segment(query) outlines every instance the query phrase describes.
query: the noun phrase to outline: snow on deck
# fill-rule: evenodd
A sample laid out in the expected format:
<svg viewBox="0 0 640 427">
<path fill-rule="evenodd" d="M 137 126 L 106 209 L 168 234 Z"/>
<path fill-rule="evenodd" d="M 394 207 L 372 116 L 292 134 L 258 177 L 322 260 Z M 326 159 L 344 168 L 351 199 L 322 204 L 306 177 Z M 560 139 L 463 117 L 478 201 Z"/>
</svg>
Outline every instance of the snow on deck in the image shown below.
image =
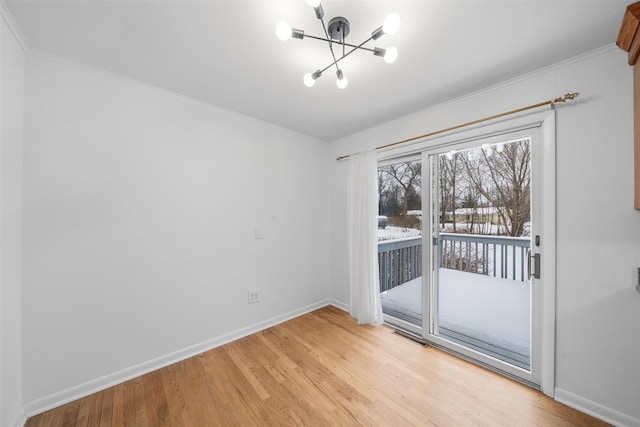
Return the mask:
<svg viewBox="0 0 640 427">
<path fill-rule="evenodd" d="M 461 341 L 476 349 L 484 349 L 486 353 L 528 369 L 530 350 L 530 286 L 528 282 L 517 281 L 441 268 L 439 272 L 439 326 L 441 335 L 447 336 L 457 342 Z M 421 326 L 421 278 L 417 278 L 380 294 L 384 312 L 414 324 Z"/>
</svg>

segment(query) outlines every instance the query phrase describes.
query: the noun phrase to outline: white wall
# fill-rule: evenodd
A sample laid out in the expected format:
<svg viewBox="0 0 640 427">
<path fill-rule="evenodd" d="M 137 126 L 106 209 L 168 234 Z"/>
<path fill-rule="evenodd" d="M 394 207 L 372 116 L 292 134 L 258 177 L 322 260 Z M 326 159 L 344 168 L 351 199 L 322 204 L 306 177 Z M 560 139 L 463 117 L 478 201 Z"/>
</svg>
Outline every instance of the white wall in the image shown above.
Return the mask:
<svg viewBox="0 0 640 427">
<path fill-rule="evenodd" d="M 568 92 L 581 92 L 580 97 L 570 105 L 559 107 L 557 113 L 557 277 L 556 394 L 557 399 L 621 424 L 640 425 L 640 294 L 635 291 L 635 271 L 640 265 L 640 212 L 633 210 L 633 142 L 632 69 L 626 64 L 626 53 L 612 46 L 562 64 L 416 114 L 332 143 L 330 155 L 334 163 L 331 169 L 331 297 L 348 306 L 349 292 L 347 283 L 345 209 L 346 163 L 335 163 L 335 157 L 403 139 L 560 96 Z"/>
<path fill-rule="evenodd" d="M 185 355 L 184 350 L 217 343 L 328 302 L 328 191 L 325 187 L 328 144 L 257 120 L 213 108 L 129 81 L 35 55 L 26 56 L 24 168 L 24 401 L 28 412 L 38 411 L 67 399 Z M 259 288 L 262 302 L 247 305 L 247 291 Z M 254 239 L 254 227 L 262 228 L 264 240 Z"/>
<path fill-rule="evenodd" d="M 20 54 L 10 61 L 12 74 L 6 74 L 7 47 L 2 31 L 2 176 L 0 222 L 2 229 L 2 340 L 0 344 L 2 425 L 19 407 L 20 348 L 12 344 L 23 335 L 23 399 L 27 407 L 39 409 L 167 360 L 187 349 L 222 340 L 333 299 L 336 303 L 348 306 L 345 206 L 346 164 L 334 162 L 335 157 L 580 90 L 580 100 L 557 111 L 558 201 L 557 348 L 556 395 L 568 403 L 620 423 L 640 425 L 640 338 L 640 295 L 634 291 L 634 272 L 640 261 L 640 213 L 632 210 L 632 75 L 624 52 L 611 48 L 504 85 L 415 114 L 329 145 L 271 125 L 196 103 L 117 78 L 28 54 L 26 68 L 23 184 L 20 180 L 19 161 L 6 164 L 20 146 L 4 144 L 7 122 L 20 129 L 20 84 L 6 91 L 7 75 L 21 80 Z M 6 285 L 4 265 L 7 256 L 19 257 L 20 226 L 5 234 L 9 218 L 19 221 L 19 191 L 13 192 L 23 185 L 23 320 L 20 332 L 20 306 L 4 298 L 20 299 L 20 287 Z M 248 289 L 261 289 L 262 302 L 253 306 L 246 303 Z M 262 228 L 266 239 L 254 240 L 254 227 Z"/>
<path fill-rule="evenodd" d="M 22 382 L 21 339 L 21 296 L 22 182 L 23 99 L 24 77 L 24 54 L 20 45 L 1 16 L 0 18 L 0 256 L 0 426 L 20 424 L 24 421 L 21 405 Z"/>
</svg>

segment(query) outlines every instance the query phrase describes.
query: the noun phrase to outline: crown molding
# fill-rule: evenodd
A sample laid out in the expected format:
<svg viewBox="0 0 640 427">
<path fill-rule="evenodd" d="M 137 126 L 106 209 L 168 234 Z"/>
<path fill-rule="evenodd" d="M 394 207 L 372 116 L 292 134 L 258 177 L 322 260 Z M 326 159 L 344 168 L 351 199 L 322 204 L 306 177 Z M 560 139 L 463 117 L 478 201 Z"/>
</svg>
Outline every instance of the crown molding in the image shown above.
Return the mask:
<svg viewBox="0 0 640 427">
<path fill-rule="evenodd" d="M 2 18 L 7 25 L 12 34 L 25 53 L 29 51 L 29 45 L 25 37 L 14 18 L 7 5 L 5 0 L 0 0 L 0 14 Z"/>
<path fill-rule="evenodd" d="M 443 102 L 436 103 L 414 112 L 397 118 L 368 129 L 330 141 L 330 144 L 336 146 L 357 136 L 372 135 L 379 133 L 385 129 L 392 128 L 408 120 L 418 119 L 432 112 L 458 104 L 464 103 L 483 95 L 527 81 L 536 77 L 544 75 L 590 59 L 607 53 L 621 50 L 612 42 L 601 47 L 574 56 L 503 81 L 468 93 Z"/>
<path fill-rule="evenodd" d="M 543 67 L 520 75 L 461 96 L 448 101 L 443 102 L 412 114 L 418 116 L 430 110 L 434 110 L 468 101 L 482 95 L 494 92 L 501 89 L 513 86 L 519 83 L 525 82 L 532 79 L 567 67 L 607 53 L 618 50 L 616 44 L 612 42 L 604 46 L 582 53 Z"/>
</svg>

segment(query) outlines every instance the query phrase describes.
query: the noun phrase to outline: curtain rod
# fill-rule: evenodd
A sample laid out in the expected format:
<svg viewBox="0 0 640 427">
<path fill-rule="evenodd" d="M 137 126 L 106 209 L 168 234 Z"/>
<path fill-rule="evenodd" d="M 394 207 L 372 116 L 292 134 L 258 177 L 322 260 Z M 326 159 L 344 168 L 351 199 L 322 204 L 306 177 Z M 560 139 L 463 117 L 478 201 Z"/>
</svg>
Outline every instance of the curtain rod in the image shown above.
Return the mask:
<svg viewBox="0 0 640 427">
<path fill-rule="evenodd" d="M 523 107 L 499 114 L 494 115 L 472 121 L 447 128 L 413 137 L 411 138 L 399 141 L 376 147 L 376 150 L 379 150 L 417 140 L 469 126 L 499 118 L 521 112 L 549 105 L 555 110 L 555 103 L 563 103 L 574 99 L 578 97 L 580 93 L 568 93 L 563 96 L 554 99 Z M 352 155 L 344 155 L 336 158 L 336 162 L 350 157 Z"/>
</svg>

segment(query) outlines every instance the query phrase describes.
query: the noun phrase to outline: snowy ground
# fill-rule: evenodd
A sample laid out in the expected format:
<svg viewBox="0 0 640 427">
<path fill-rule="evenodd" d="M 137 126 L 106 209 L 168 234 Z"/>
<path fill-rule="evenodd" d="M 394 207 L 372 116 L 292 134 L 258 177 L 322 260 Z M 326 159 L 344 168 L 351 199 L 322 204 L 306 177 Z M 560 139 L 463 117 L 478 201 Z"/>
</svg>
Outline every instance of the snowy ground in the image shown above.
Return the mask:
<svg viewBox="0 0 640 427">
<path fill-rule="evenodd" d="M 417 229 L 402 227 L 388 226 L 384 229 L 378 229 L 378 241 L 394 240 L 412 237 L 421 236 L 421 230 Z"/>
<path fill-rule="evenodd" d="M 503 232 L 502 228 L 495 224 L 488 223 L 484 224 L 473 224 L 461 222 L 456 223 L 456 232 L 461 233 L 477 234 L 492 235 L 497 235 L 501 232 Z M 440 232 L 453 232 L 453 223 L 445 223 L 444 228 L 440 223 Z"/>
<path fill-rule="evenodd" d="M 530 287 L 528 282 L 515 281 L 441 268 L 439 272 L 439 325 L 442 335 L 449 334 L 458 341 L 469 342 L 475 348 L 482 347 L 491 355 L 524 367 L 529 363 L 530 347 Z M 418 278 L 381 294 L 383 309 L 386 313 L 421 326 L 421 278 Z"/>
<path fill-rule="evenodd" d="M 402 227 L 388 226 L 384 229 L 378 228 L 378 241 L 391 240 L 413 237 L 421 235 L 421 230 L 417 229 Z M 483 235 L 498 235 L 504 232 L 503 228 L 493 224 L 488 223 L 486 224 L 474 224 L 473 231 L 474 232 L 469 234 L 477 234 L 481 230 Z M 456 223 L 456 231 L 469 233 L 469 230 L 472 224 L 462 223 Z M 440 227 L 440 232 L 453 232 L 453 226 L 451 223 L 447 223 L 444 227 Z M 530 223 L 526 223 L 523 236 L 529 236 L 530 228 Z"/>
<path fill-rule="evenodd" d="M 489 223 L 480 224 L 476 223 L 475 224 L 465 223 L 456 223 L 456 232 L 462 232 L 471 234 L 494 235 L 504 235 L 506 231 L 505 227 Z M 453 223 L 446 223 L 444 227 L 440 226 L 440 232 L 453 232 Z M 531 224 L 528 222 L 525 224 L 522 236 L 529 236 Z"/>
</svg>

